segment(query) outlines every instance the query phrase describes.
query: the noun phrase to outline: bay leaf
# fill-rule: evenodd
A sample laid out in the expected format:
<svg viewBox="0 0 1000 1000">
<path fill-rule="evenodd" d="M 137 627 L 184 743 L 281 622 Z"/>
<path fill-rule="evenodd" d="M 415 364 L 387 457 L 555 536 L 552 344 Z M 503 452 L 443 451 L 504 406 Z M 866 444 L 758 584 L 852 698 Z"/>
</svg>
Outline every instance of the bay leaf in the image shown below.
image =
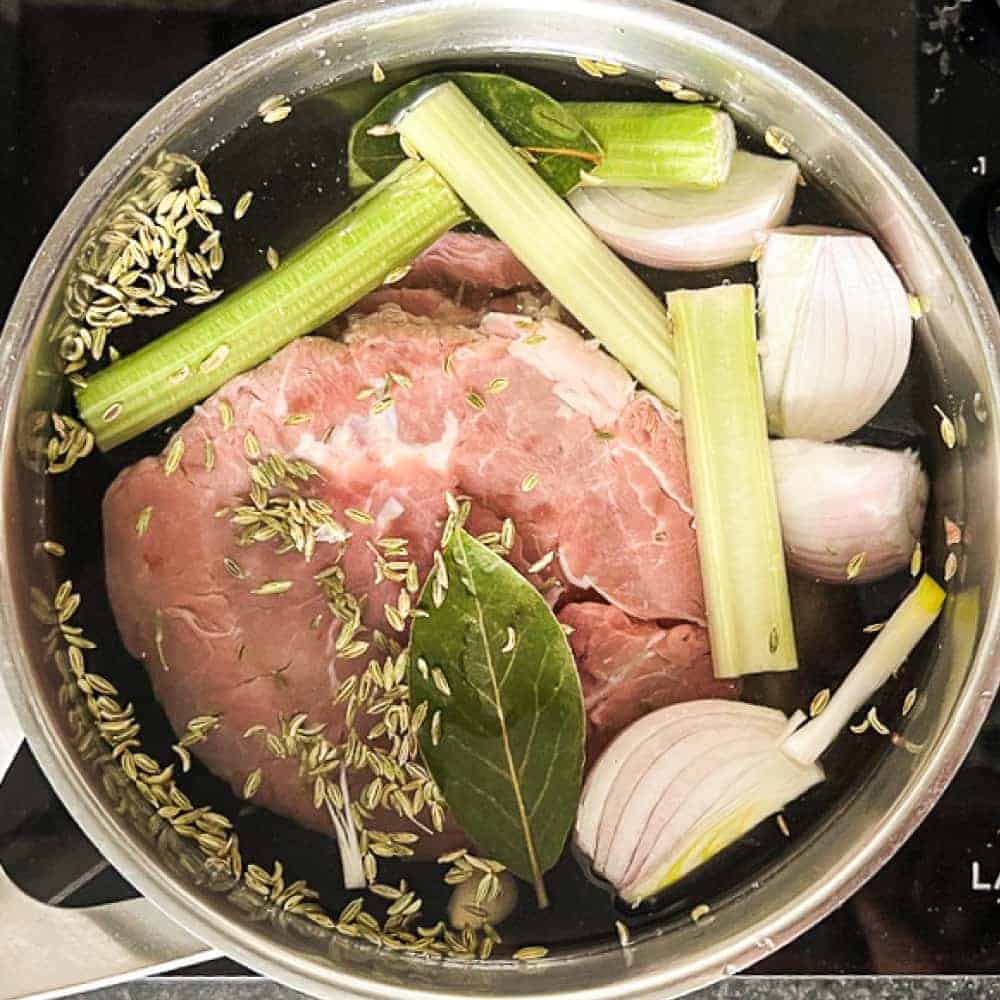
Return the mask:
<svg viewBox="0 0 1000 1000">
<path fill-rule="evenodd" d="M 427 719 L 420 730 L 420 746 L 427 765 L 457 820 L 482 853 L 503 863 L 515 874 L 534 884 L 540 907 L 548 904 L 543 875 L 560 857 L 576 813 L 581 787 L 584 752 L 585 720 L 581 685 L 567 638 L 541 594 L 505 560 L 463 530 L 457 530 L 442 554 L 448 583 L 439 608 L 434 603 L 436 573 L 432 573 L 419 602 L 427 617 L 415 617 L 411 630 L 409 676 L 411 709 L 428 702 Z"/>
<path fill-rule="evenodd" d="M 349 180 L 353 186 L 365 186 L 381 179 L 393 170 L 405 157 L 397 135 L 368 135 L 371 127 L 391 124 L 395 116 L 427 90 L 447 81 L 454 82 L 511 144 L 519 148 L 540 150 L 532 154 L 538 172 L 558 194 L 565 195 L 578 185 L 581 170 L 590 171 L 600 161 L 601 147 L 572 113 L 544 91 L 504 74 L 472 72 L 448 72 L 428 75 L 409 81 L 387 95 L 352 127 L 348 144 Z"/>
</svg>

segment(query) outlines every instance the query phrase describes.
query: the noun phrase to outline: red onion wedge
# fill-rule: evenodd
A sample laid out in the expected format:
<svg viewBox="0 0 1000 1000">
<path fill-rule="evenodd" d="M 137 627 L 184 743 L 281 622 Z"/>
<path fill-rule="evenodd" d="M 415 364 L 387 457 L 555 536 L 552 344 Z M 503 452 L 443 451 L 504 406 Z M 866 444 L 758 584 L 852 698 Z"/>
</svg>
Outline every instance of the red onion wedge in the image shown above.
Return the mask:
<svg viewBox="0 0 1000 1000">
<path fill-rule="evenodd" d="M 578 808 L 574 840 L 597 874 L 610 881 L 624 901 L 635 905 L 674 883 L 825 778 L 818 759 L 849 720 L 902 663 L 937 618 L 946 594 L 926 574 L 889 620 L 821 713 L 807 722 L 801 711 L 789 718 L 774 708 L 710 699 L 669 706 L 641 718 L 621 733 L 598 759 L 587 778 Z"/>
<path fill-rule="evenodd" d="M 789 217 L 800 173 L 795 162 L 738 151 L 734 154 L 728 179 L 718 188 L 708 191 L 659 190 L 605 186 L 581 186 L 569 196 L 570 203 L 586 223 L 609 245 L 626 258 L 657 268 L 695 270 L 724 267 L 748 261 L 768 230 L 784 224 Z"/>
<path fill-rule="evenodd" d="M 928 498 L 928 479 L 915 452 L 783 438 L 770 443 L 783 541 L 788 565 L 799 572 L 827 582 L 861 584 L 882 578 L 907 566 L 920 535 Z"/>
</svg>

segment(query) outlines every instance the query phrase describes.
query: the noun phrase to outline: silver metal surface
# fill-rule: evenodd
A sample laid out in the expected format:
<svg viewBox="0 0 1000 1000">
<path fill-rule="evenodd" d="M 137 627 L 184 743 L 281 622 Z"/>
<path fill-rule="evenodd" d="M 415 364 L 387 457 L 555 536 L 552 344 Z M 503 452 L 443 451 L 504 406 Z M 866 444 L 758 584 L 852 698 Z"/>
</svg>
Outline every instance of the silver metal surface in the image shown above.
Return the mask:
<svg viewBox="0 0 1000 1000">
<path fill-rule="evenodd" d="M 996 568 L 1000 564 L 996 356 L 1000 319 L 968 249 L 944 208 L 906 158 L 861 111 L 805 68 L 749 35 L 679 4 L 646 0 L 406 0 L 348 2 L 295 19 L 246 44 L 194 76 L 135 126 L 85 181 L 40 250 L 12 311 L 1 347 L 2 464 L 0 490 L 0 639 L 6 648 L 0 668 L 31 746 L 56 789 L 87 833 L 128 879 L 184 928 L 257 971 L 319 998 L 370 997 L 417 1000 L 433 997 L 558 996 L 592 1000 L 679 995 L 750 965 L 821 919 L 886 862 L 932 806 L 964 757 L 991 703 L 998 682 Z M 47 583 L 31 545 L 44 536 L 47 484 L 24 456 L 32 411 L 55 405 L 46 371 L 44 328 L 78 236 L 115 199 L 138 167 L 164 146 L 200 156 L 220 137 L 251 116 L 261 98 L 365 77 L 375 57 L 387 68 L 437 59 L 510 54 L 551 58 L 585 55 L 621 63 L 637 74 L 671 76 L 721 99 L 751 129 L 777 124 L 795 137 L 794 151 L 813 180 L 830 187 L 844 210 L 877 235 L 930 310 L 917 332 L 935 370 L 934 401 L 959 415 L 963 447 L 933 455 L 935 503 L 964 524 L 970 544 L 946 609 L 940 641 L 922 665 L 927 708 L 906 734 L 926 746 L 920 754 L 886 753 L 834 813 L 823 818 L 783 864 L 761 874 L 698 926 L 687 920 L 644 934 L 626 952 L 615 946 L 570 950 L 540 963 L 427 963 L 268 919 L 250 921 L 220 887 L 194 882 L 143 835 L 123 798 L 113 812 L 98 773 L 81 762 L 68 736 L 51 671 L 42 661 L 26 602 L 28 581 Z M 971 415 L 973 393 L 980 392 L 991 417 L 982 425 Z M 940 550 L 927 555 L 939 567 Z"/>
</svg>

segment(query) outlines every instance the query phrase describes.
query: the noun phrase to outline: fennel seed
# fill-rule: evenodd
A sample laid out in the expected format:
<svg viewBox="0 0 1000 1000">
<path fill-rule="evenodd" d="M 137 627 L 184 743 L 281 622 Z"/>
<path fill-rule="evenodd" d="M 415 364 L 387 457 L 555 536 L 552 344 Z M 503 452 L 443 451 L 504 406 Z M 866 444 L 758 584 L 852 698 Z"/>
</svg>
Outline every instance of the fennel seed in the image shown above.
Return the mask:
<svg viewBox="0 0 1000 1000">
<path fill-rule="evenodd" d="M 860 735 L 866 732 L 871 725 L 866 717 L 864 721 L 858 724 L 849 726 L 850 731 L 856 735 Z"/>
<path fill-rule="evenodd" d="M 705 101 L 705 96 L 701 93 L 692 89 L 687 88 L 683 88 L 674 92 L 673 96 L 676 100 L 688 103 L 699 103 Z"/>
<path fill-rule="evenodd" d="M 277 250 L 273 246 L 269 245 L 266 250 L 265 256 L 267 263 L 271 270 L 277 270 L 280 265 L 280 256 Z"/>
<path fill-rule="evenodd" d="M 781 156 L 787 156 L 791 148 L 795 141 L 793 136 L 786 130 L 772 125 L 765 130 L 764 139 L 767 146 L 776 153 Z"/>
<path fill-rule="evenodd" d="M 370 524 L 374 523 L 374 517 L 368 512 L 354 508 L 348 508 L 344 510 L 344 515 L 348 518 L 360 524 Z"/>
<path fill-rule="evenodd" d="M 278 123 L 286 119 L 292 112 L 292 108 L 290 104 L 284 104 L 272 110 L 261 116 L 262 120 L 265 125 L 270 125 Z"/>
<path fill-rule="evenodd" d="M 224 400 L 219 403 L 219 409 L 220 419 L 224 430 L 228 430 L 232 428 L 234 417 L 234 413 L 232 405 L 228 401 Z"/>
<path fill-rule="evenodd" d="M 854 555 L 849 561 L 846 568 L 846 576 L 847 580 L 853 580 L 857 578 L 863 570 L 867 557 L 867 552 L 861 552 Z"/>
<path fill-rule="evenodd" d="M 769 651 L 772 655 L 776 653 L 779 647 L 780 641 L 780 632 L 778 626 L 774 625 L 771 629 L 769 635 Z"/>
<path fill-rule="evenodd" d="M 377 84 L 385 81 L 386 75 L 382 67 L 378 61 L 374 61 L 372 66 L 371 75 L 372 82 Z"/>
<path fill-rule="evenodd" d="M 509 385 L 509 380 L 502 377 L 496 377 L 491 380 L 487 387 L 487 392 L 494 395 L 499 394 L 506 390 Z"/>
<path fill-rule="evenodd" d="M 912 552 L 909 567 L 911 577 L 916 577 L 919 575 L 923 561 L 922 544 L 918 540 Z"/>
<path fill-rule="evenodd" d="M 812 700 L 809 709 L 809 714 L 811 718 L 815 718 L 826 708 L 830 701 L 831 693 L 829 688 L 824 688 L 817 693 Z"/>
<path fill-rule="evenodd" d="M 513 957 L 515 960 L 524 962 L 542 959 L 548 955 L 548 949 L 543 946 L 525 946 L 514 952 Z"/>
<path fill-rule="evenodd" d="M 539 480 L 538 474 L 533 472 L 524 477 L 520 485 L 521 491 L 527 493 L 535 489 L 538 484 Z"/>
<path fill-rule="evenodd" d="M 440 710 L 436 710 L 432 717 L 430 732 L 432 745 L 436 747 L 439 745 L 441 737 L 441 722 L 442 716 Z"/>
<path fill-rule="evenodd" d="M 877 622 L 865 626 L 862 631 L 867 634 L 874 634 L 879 632 L 884 628 L 885 624 L 884 622 Z"/>
<path fill-rule="evenodd" d="M 289 591 L 293 586 L 293 581 L 282 580 L 280 581 L 269 581 L 259 587 L 253 589 L 250 593 L 259 596 L 265 596 L 280 595 Z"/>
<path fill-rule="evenodd" d="M 913 687 L 907 694 L 904 699 L 901 711 L 902 716 L 905 717 L 909 715 L 916 703 L 918 696 L 918 689 Z"/>
<path fill-rule="evenodd" d="M 247 190 L 239 197 L 234 208 L 233 215 L 234 221 L 240 221 L 246 214 L 253 200 L 254 194 L 253 190 Z"/>
<path fill-rule="evenodd" d="M 199 374 L 208 374 L 214 371 L 223 365 L 230 353 L 230 347 L 226 344 L 221 344 L 207 357 L 203 360 L 199 366 Z"/>
<path fill-rule="evenodd" d="M 949 517 L 946 514 L 943 519 L 945 534 L 946 545 L 951 546 L 960 544 L 962 540 L 962 530 L 960 526 Z"/>
<path fill-rule="evenodd" d="M 549 551 L 528 567 L 528 574 L 539 573 L 548 567 L 552 562 L 555 556 L 555 551 Z"/>
<path fill-rule="evenodd" d="M 958 568 L 958 558 L 955 552 L 950 552 L 946 558 L 943 573 L 944 582 L 950 582 L 956 575 Z"/>
<path fill-rule="evenodd" d="M 179 467 L 183 458 L 185 450 L 185 443 L 183 437 L 177 436 L 171 445 L 166 457 L 163 470 L 165 476 L 171 476 Z"/>
<path fill-rule="evenodd" d="M 403 280 L 412 268 L 411 264 L 405 264 L 388 272 L 382 283 L 384 285 L 391 285 Z"/>
<path fill-rule="evenodd" d="M 889 735 L 890 731 L 879 719 L 876 706 L 872 706 L 867 713 L 867 720 L 873 730 L 881 735 Z"/>
<path fill-rule="evenodd" d="M 47 540 L 42 542 L 42 547 L 45 552 L 55 557 L 60 558 L 66 556 L 66 548 L 60 543 L 53 540 Z"/>
<path fill-rule="evenodd" d="M 690 913 L 690 918 L 696 925 L 704 922 L 711 912 L 708 904 L 703 903 L 694 907 Z"/>
<path fill-rule="evenodd" d="M 482 397 L 477 393 L 472 390 L 465 395 L 466 402 L 473 408 L 479 410 L 485 410 L 486 404 Z"/>
<path fill-rule="evenodd" d="M 395 135 L 397 131 L 395 127 L 389 124 L 376 124 L 366 130 L 366 135 L 373 137 L 385 137 Z"/>
<path fill-rule="evenodd" d="M 120 402 L 116 402 L 109 405 L 102 415 L 103 422 L 109 423 L 115 420 L 123 411 L 123 406 Z"/>
<path fill-rule="evenodd" d="M 139 513 L 136 520 L 135 527 L 136 534 L 140 537 L 144 537 L 148 531 L 152 517 L 154 508 L 150 505 L 142 508 Z"/>
<path fill-rule="evenodd" d="M 782 834 L 787 838 L 791 836 L 789 827 L 786 819 L 783 813 L 779 813 L 776 818 L 777 825 Z"/>
<path fill-rule="evenodd" d="M 248 775 L 243 788 L 243 798 L 248 800 L 252 799 L 261 786 L 262 780 L 262 769 L 256 768 Z"/>
<path fill-rule="evenodd" d="M 954 449 L 957 443 L 957 434 L 954 422 L 936 403 L 933 408 L 940 418 L 939 431 L 941 438 L 947 449 L 951 450 Z"/>
<path fill-rule="evenodd" d="M 667 78 L 657 78 L 654 82 L 657 87 L 662 91 L 669 94 L 674 94 L 683 89 L 683 85 L 679 82 L 675 80 Z"/>
<path fill-rule="evenodd" d="M 445 675 L 441 669 L 434 666 L 431 670 L 431 678 L 434 685 L 441 693 L 447 697 L 451 696 L 451 691 L 450 686 Z"/>
</svg>

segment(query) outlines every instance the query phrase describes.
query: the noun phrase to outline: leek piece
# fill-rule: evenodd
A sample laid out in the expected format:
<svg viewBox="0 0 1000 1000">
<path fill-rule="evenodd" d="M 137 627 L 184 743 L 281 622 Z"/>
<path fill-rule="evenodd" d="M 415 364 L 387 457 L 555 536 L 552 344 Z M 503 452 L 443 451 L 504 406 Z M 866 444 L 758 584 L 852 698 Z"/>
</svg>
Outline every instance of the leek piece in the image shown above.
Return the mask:
<svg viewBox="0 0 1000 1000">
<path fill-rule="evenodd" d="M 453 83 L 445 83 L 424 95 L 396 123 L 399 132 L 444 178 L 475 214 L 502 239 L 557 299 L 643 383 L 669 405 L 676 407 L 680 399 L 666 311 L 653 293 L 599 239 L 513 149 Z"/>
<path fill-rule="evenodd" d="M 715 676 L 731 678 L 758 672 L 797 669 L 797 660 L 788 587 L 756 346 L 754 289 L 751 285 L 738 284 L 693 291 L 676 291 L 667 295 L 680 374 L 681 403 Z"/>
<path fill-rule="evenodd" d="M 94 376 L 76 396 L 80 414 L 93 433 L 102 451 L 123 443 L 210 395 L 234 376 L 259 364 L 291 341 L 321 325 L 382 284 L 387 275 L 402 266 L 467 216 L 462 203 L 428 164 L 408 160 L 288 257 L 273 271 L 266 272 L 164 336 Z"/>
<path fill-rule="evenodd" d="M 852 717 L 901 665 L 939 615 L 946 595 L 942 587 L 925 573 L 915 589 L 904 599 L 832 697 L 824 710 L 785 740 L 782 748 L 786 755 L 803 764 L 810 764 L 817 760 Z"/>
<path fill-rule="evenodd" d="M 595 178 L 610 185 L 703 190 L 717 188 L 727 179 L 736 147 L 736 134 L 732 118 L 724 111 L 703 105 L 680 105 L 644 102 L 568 102 L 563 105 L 574 114 L 599 143 L 604 153 L 602 162 L 580 181 L 585 185 Z"/>
</svg>

